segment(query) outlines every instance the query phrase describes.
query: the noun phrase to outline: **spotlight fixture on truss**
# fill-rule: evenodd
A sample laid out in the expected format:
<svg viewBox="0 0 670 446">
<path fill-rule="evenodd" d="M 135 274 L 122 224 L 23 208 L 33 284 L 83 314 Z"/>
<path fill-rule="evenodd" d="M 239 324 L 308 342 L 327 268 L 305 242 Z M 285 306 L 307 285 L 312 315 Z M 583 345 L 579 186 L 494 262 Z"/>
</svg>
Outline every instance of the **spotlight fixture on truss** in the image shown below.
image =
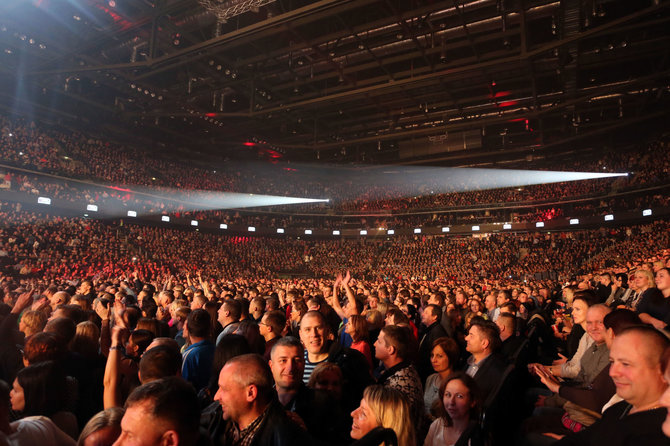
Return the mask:
<svg viewBox="0 0 670 446">
<path fill-rule="evenodd" d="M 226 23 L 231 18 L 242 14 L 248 11 L 252 11 L 257 12 L 259 7 L 275 2 L 276 0 L 202 0 L 198 0 L 201 6 L 216 16 L 219 23 Z"/>
</svg>

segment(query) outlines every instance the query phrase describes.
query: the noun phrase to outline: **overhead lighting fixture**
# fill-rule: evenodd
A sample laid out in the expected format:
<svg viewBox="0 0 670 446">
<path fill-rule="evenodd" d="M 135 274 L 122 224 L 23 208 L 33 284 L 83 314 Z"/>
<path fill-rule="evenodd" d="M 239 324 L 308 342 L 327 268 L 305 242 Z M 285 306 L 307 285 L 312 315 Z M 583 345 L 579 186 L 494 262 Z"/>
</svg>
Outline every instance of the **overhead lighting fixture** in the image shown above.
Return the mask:
<svg viewBox="0 0 670 446">
<path fill-rule="evenodd" d="M 576 225 L 580 223 L 579 219 L 575 218 L 571 219 L 570 219 L 569 223 L 571 224 L 569 225 Z"/>
<path fill-rule="evenodd" d="M 161 221 L 166 222 L 170 222 L 170 218 L 171 217 L 164 215 L 161 217 Z"/>
<path fill-rule="evenodd" d="M 191 223 L 190 221 L 191 226 L 198 226 L 198 221 L 196 220 L 191 220 Z"/>
<path fill-rule="evenodd" d="M 645 216 L 651 216 L 652 214 L 652 210 L 650 209 L 646 209 L 642 211 L 642 215 Z"/>
<path fill-rule="evenodd" d="M 422 232 L 421 228 L 415 228 L 413 232 L 416 234 L 420 234 Z"/>
<path fill-rule="evenodd" d="M 336 236 L 342 235 L 340 234 L 342 233 L 338 230 L 333 230 L 332 234 Z"/>
<path fill-rule="evenodd" d="M 127 216 L 130 217 L 137 217 L 137 212 L 132 210 L 128 210 L 130 211 L 127 211 Z"/>
<path fill-rule="evenodd" d="M 47 197 L 38 197 L 38 201 L 37 199 L 38 204 L 51 205 L 51 199 Z"/>
<path fill-rule="evenodd" d="M 93 204 L 88 204 L 86 208 L 87 211 L 91 211 L 96 212 L 98 211 L 98 206 Z"/>
<path fill-rule="evenodd" d="M 442 231 L 443 233 L 450 232 L 450 227 L 442 227 Z"/>
<path fill-rule="evenodd" d="M 480 226 L 478 225 L 473 225 L 472 227 L 472 231 L 478 231 L 480 230 Z"/>
<path fill-rule="evenodd" d="M 360 233 L 360 235 L 366 235 L 368 234 L 367 230 L 361 230 Z"/>
<path fill-rule="evenodd" d="M 395 230 L 391 229 L 390 228 L 387 232 L 388 235 L 393 235 L 395 234 Z"/>
<path fill-rule="evenodd" d="M 282 228 L 277 228 L 276 232 L 279 234 L 281 234 L 285 233 L 285 230 Z"/>
<path fill-rule="evenodd" d="M 227 229 L 228 229 L 228 225 L 223 223 L 221 224 L 220 224 L 219 228 L 224 230 Z"/>
<path fill-rule="evenodd" d="M 544 222 L 536 222 L 536 225 L 534 225 L 538 228 L 541 228 L 545 226 Z"/>
<path fill-rule="evenodd" d="M 512 229 L 512 225 L 507 223 L 508 224 L 503 224 L 503 229 L 508 230 Z"/>
<path fill-rule="evenodd" d="M 307 229 L 304 231 L 305 235 L 312 235 L 312 231 L 311 229 Z"/>
<path fill-rule="evenodd" d="M 614 219 L 614 215 L 612 214 L 608 214 L 604 216 L 604 220 L 607 221 L 613 221 Z"/>
<path fill-rule="evenodd" d="M 249 226 L 248 228 L 248 232 L 255 232 L 256 230 L 256 228 L 252 226 Z"/>
</svg>

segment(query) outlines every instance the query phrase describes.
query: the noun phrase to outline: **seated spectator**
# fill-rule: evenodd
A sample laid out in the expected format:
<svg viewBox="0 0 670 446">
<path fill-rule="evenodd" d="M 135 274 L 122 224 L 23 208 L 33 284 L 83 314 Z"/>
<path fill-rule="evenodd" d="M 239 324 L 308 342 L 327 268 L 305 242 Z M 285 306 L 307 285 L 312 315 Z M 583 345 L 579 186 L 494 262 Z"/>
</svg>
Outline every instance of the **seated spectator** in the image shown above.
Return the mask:
<svg viewBox="0 0 670 446">
<path fill-rule="evenodd" d="M 478 422 L 478 411 L 479 405 L 476 397 L 477 393 L 475 381 L 469 376 L 462 372 L 456 372 L 445 379 L 440 387 L 439 394 L 438 417 L 431 425 L 423 446 L 453 445 L 460 446 L 470 445 L 474 446 L 485 444 Z"/>
<path fill-rule="evenodd" d="M 431 362 L 431 355 L 433 348 L 434 341 L 439 338 L 448 336 L 447 332 L 442 326 L 440 322 L 443 314 L 441 307 L 434 304 L 430 304 L 425 307 L 421 316 L 423 328 L 419 345 L 417 368 L 421 378 L 425 380 L 432 371 Z"/>
<path fill-rule="evenodd" d="M 499 355 L 497 351 L 500 345 L 499 329 L 493 322 L 478 318 L 474 318 L 469 330 L 466 340 L 467 344 L 466 349 L 471 355 L 467 362 L 466 374 L 474 378 L 480 392 L 479 399 L 485 401 L 490 396 L 498 385 L 501 377 L 506 367 L 505 361 Z"/>
<path fill-rule="evenodd" d="M 424 405 L 427 414 L 431 414 L 433 418 L 437 416 L 435 406 L 439 407 L 439 390 L 444 380 L 454 372 L 457 366 L 460 352 L 457 344 L 453 339 L 446 337 L 442 337 L 434 340 L 430 359 L 434 373 L 428 376 L 424 388 Z"/>
<path fill-rule="evenodd" d="M 661 359 L 665 350 L 670 344 L 667 338 L 655 329 L 643 326 L 627 328 L 615 338 L 612 344 L 610 374 L 616 387 L 618 395 L 624 400 L 612 406 L 604 412 L 602 418 L 589 427 L 578 432 L 566 436 L 555 444 L 559 446 L 576 445 L 617 445 L 630 444 L 663 445 L 668 444 L 668 438 L 664 436 L 661 427 L 666 420 L 667 410 L 659 403 L 668 386 L 663 377 Z"/>
</svg>

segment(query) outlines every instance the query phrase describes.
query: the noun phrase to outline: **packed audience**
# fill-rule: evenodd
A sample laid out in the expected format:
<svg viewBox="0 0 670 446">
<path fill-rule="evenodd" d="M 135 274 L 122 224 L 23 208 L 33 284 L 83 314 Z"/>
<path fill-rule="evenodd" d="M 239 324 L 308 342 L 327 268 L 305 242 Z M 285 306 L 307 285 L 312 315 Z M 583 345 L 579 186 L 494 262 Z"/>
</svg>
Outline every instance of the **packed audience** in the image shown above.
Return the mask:
<svg viewBox="0 0 670 446">
<path fill-rule="evenodd" d="M 511 234 L 471 237 L 421 237 L 384 241 L 286 240 L 228 236 L 87 219 L 57 217 L 22 210 L 20 204 L 3 202 L 0 208 L 0 298 L 0 439 L 4 444 L 79 445 L 315 445 L 533 445 L 670 444 L 670 424 L 667 420 L 670 344 L 665 330 L 670 320 L 670 225 L 665 219 L 641 225 L 555 233 Z"/>
<path fill-rule="evenodd" d="M 136 142 L 113 141 L 105 136 L 43 125 L 0 116 L 0 158 L 3 164 L 56 175 L 110 185 L 122 190 L 82 187 L 16 172 L 3 172 L 6 179 L 23 190 L 35 190 L 77 200 L 83 197 L 90 200 L 111 199 L 132 202 L 133 206 L 153 212 L 193 212 L 193 207 L 148 196 L 141 196 L 122 189 L 150 187 L 154 195 L 167 195 L 177 189 L 188 200 L 197 201 L 203 198 L 202 191 L 224 191 L 304 197 L 329 197 L 330 203 L 274 208 L 285 213 L 306 212 L 326 213 L 331 210 L 341 214 L 385 212 L 394 214 L 422 210 L 439 210 L 480 206 L 494 207 L 500 203 L 533 204 L 551 203 L 558 200 L 601 197 L 606 201 L 605 207 L 628 207 L 628 200 L 605 197 L 612 191 L 642 190 L 651 186 L 667 185 L 670 163 L 667 156 L 670 145 L 666 137 L 625 151 L 611 151 L 581 159 L 537 161 L 533 166 L 523 162 L 510 168 L 549 170 L 559 167 L 577 171 L 616 172 L 633 172 L 632 176 L 519 187 L 457 192 L 446 191 L 445 187 L 477 189 L 477 178 L 473 175 L 459 185 L 444 184 L 444 180 L 431 180 L 422 174 L 386 176 L 383 185 L 371 182 L 368 168 L 329 171 L 308 166 L 293 168 L 290 164 L 241 166 L 237 164 L 214 169 L 203 158 L 201 168 L 192 159 L 182 160 L 161 147 L 140 147 Z M 546 208 L 529 211 L 547 217 L 560 216 L 562 211 Z M 660 194 L 659 200 L 667 204 L 667 194 Z"/>
</svg>

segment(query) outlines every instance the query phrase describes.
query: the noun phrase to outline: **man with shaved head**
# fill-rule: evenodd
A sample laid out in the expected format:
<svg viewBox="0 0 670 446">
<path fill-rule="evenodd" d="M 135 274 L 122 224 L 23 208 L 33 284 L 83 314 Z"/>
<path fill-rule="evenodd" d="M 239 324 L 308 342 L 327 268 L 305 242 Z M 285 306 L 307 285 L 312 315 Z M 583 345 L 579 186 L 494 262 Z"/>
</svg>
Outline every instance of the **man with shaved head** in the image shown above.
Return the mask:
<svg viewBox="0 0 670 446">
<path fill-rule="evenodd" d="M 666 418 L 667 409 L 660 404 L 660 399 L 667 387 L 663 377 L 661 358 L 665 349 L 670 345 L 668 338 L 650 326 L 634 326 L 623 331 L 613 339 L 610 355 L 610 375 L 616 387 L 617 395 L 625 400 L 612 406 L 604 412 L 602 418 L 589 427 L 575 434 L 567 436 L 556 444 L 561 446 L 572 445 L 594 446 L 599 445 L 670 445 L 670 440 L 664 436 L 661 427 Z"/>
</svg>

